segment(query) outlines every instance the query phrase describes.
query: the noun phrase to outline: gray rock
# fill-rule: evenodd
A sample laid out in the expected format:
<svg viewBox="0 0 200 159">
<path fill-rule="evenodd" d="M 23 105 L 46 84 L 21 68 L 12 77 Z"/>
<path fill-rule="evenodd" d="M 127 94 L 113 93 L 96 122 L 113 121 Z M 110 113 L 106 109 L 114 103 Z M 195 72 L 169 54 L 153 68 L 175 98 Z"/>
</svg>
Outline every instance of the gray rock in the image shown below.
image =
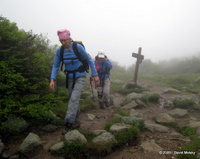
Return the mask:
<svg viewBox="0 0 200 159">
<path fill-rule="evenodd" d="M 182 102 L 182 101 L 189 100 L 193 101 L 195 104 L 196 105 L 198 105 L 200 102 L 200 98 L 196 95 L 193 94 L 189 95 L 182 95 L 175 98 L 174 100 Z"/>
<path fill-rule="evenodd" d="M 5 146 L 1 139 L 0 140 L 0 157 L 2 153 L 5 147 Z"/>
<path fill-rule="evenodd" d="M 131 117 L 134 116 L 138 116 L 138 114 L 135 109 L 131 109 L 130 111 L 130 115 Z"/>
<path fill-rule="evenodd" d="M 93 142 L 94 143 L 99 144 L 103 144 L 112 142 L 116 142 L 116 140 L 113 134 L 109 132 L 105 132 L 96 137 L 92 140 Z"/>
<path fill-rule="evenodd" d="M 195 128 L 199 128 L 200 126 L 200 121 L 198 121 L 190 120 L 189 122 L 189 126 Z"/>
<path fill-rule="evenodd" d="M 155 120 L 156 120 L 157 123 L 168 123 L 176 121 L 173 119 L 175 118 L 173 118 L 169 115 L 165 113 L 162 113 L 158 115 Z"/>
<path fill-rule="evenodd" d="M 30 157 L 34 156 L 38 154 L 42 147 L 42 143 L 40 137 L 37 135 L 33 133 L 29 133 L 29 134 L 25 139 L 20 146 L 19 151 L 19 152 L 28 157 Z"/>
<path fill-rule="evenodd" d="M 147 104 L 146 104 L 142 101 L 139 99 L 137 99 L 135 100 L 138 105 L 139 108 L 143 108 L 147 106 Z"/>
<path fill-rule="evenodd" d="M 73 130 L 65 134 L 65 140 L 68 142 L 81 142 L 86 143 L 87 141 L 87 140 L 84 135 L 80 133 L 80 132 L 76 130 Z"/>
<path fill-rule="evenodd" d="M 126 83 L 125 83 L 122 88 L 125 89 L 133 89 L 137 88 L 137 85 L 134 83 L 136 82 L 130 81 Z"/>
<path fill-rule="evenodd" d="M 162 151 L 162 148 L 158 145 L 156 144 L 154 140 L 149 140 L 151 141 L 145 141 L 141 143 L 141 146 L 144 151 L 151 152 L 156 152 L 159 153 L 157 152 Z"/>
<path fill-rule="evenodd" d="M 92 114 L 87 114 L 88 119 L 92 121 L 93 121 L 96 116 Z"/>
<path fill-rule="evenodd" d="M 111 126 L 109 131 L 112 133 L 120 132 L 123 131 L 128 130 L 131 126 L 127 124 L 121 123 L 116 123 Z"/>
<path fill-rule="evenodd" d="M 168 114 L 174 117 L 183 117 L 187 115 L 188 115 L 188 111 L 184 109 L 183 109 L 178 108 L 174 109 L 168 112 Z"/>
<path fill-rule="evenodd" d="M 134 100 L 139 99 L 144 95 L 137 93 L 131 93 L 127 95 L 122 103 L 122 105 L 128 104 L 129 103 Z"/>
<path fill-rule="evenodd" d="M 167 88 L 161 92 L 164 94 L 169 93 L 175 92 L 173 93 L 178 93 L 182 92 L 178 90 L 173 88 Z"/>
<path fill-rule="evenodd" d="M 107 131 L 105 130 L 95 130 L 92 132 L 96 135 L 99 135 Z"/>
<path fill-rule="evenodd" d="M 50 147 L 50 151 L 52 152 L 56 152 L 62 149 L 63 149 L 64 145 L 64 142 L 60 142 L 58 143 L 57 143 L 54 145 Z"/>
<path fill-rule="evenodd" d="M 145 128 L 146 128 L 152 132 L 156 132 L 169 133 L 170 131 L 171 130 L 167 127 L 162 125 L 147 121 L 145 121 Z"/>
<path fill-rule="evenodd" d="M 133 122 L 139 123 L 139 122 L 143 121 L 143 119 L 139 117 L 135 116 L 130 116 L 132 117 L 128 116 L 129 117 L 125 116 L 122 116 L 121 119 L 122 122 L 126 124 L 129 124 Z"/>
<path fill-rule="evenodd" d="M 200 148 L 197 152 L 197 157 L 195 158 L 200 159 Z"/>
<path fill-rule="evenodd" d="M 131 102 L 123 106 L 122 108 L 127 110 L 135 108 L 139 106 L 140 105 L 135 102 L 136 101 L 131 101 Z"/>
</svg>

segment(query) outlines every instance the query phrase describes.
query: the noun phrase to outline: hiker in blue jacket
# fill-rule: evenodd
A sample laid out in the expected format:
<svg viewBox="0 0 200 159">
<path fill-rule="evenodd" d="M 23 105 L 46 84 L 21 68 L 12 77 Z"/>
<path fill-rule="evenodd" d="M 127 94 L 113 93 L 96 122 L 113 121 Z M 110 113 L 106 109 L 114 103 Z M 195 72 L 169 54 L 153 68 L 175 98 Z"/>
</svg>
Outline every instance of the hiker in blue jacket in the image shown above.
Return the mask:
<svg viewBox="0 0 200 159">
<path fill-rule="evenodd" d="M 78 120 L 79 112 L 79 102 L 82 91 L 86 84 L 86 70 L 81 69 L 83 65 L 83 63 L 77 57 L 75 54 L 75 49 L 74 51 L 73 43 L 75 43 L 70 36 L 70 31 L 68 30 L 62 29 L 64 30 L 59 30 L 58 29 L 57 34 L 62 45 L 64 49 L 63 50 L 63 57 L 61 57 L 61 47 L 57 49 L 54 59 L 54 62 L 52 68 L 51 76 L 50 85 L 49 85 L 52 90 L 54 90 L 56 85 L 56 78 L 62 61 L 65 65 L 65 70 L 67 81 L 66 85 L 70 96 L 68 104 L 68 108 L 66 114 L 64 122 L 66 129 L 72 129 L 77 128 L 81 125 L 80 124 Z M 90 56 L 88 54 L 85 49 L 81 44 L 77 43 L 76 48 L 81 56 L 82 57 L 84 58 L 89 65 L 91 69 L 91 76 L 93 79 L 95 84 L 99 81 L 98 74 L 96 70 L 94 62 Z"/>
<path fill-rule="evenodd" d="M 99 81 L 96 86 L 97 86 L 97 91 L 98 99 L 100 107 L 101 108 L 109 107 L 111 105 L 110 96 L 110 71 L 112 68 L 112 64 L 105 54 L 105 53 L 101 51 L 101 52 L 97 53 L 99 54 L 95 57 L 95 63 L 96 69 L 98 73 L 99 79 Z"/>
</svg>

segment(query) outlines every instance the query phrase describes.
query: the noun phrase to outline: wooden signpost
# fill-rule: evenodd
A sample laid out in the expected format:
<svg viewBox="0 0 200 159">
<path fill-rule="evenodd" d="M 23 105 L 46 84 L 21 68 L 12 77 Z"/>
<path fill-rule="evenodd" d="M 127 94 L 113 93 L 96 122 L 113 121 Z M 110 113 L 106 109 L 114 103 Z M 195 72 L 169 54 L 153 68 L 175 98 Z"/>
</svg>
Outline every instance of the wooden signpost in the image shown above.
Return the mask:
<svg viewBox="0 0 200 159">
<path fill-rule="evenodd" d="M 141 55 L 142 48 L 140 47 L 139 46 L 138 53 L 132 53 L 132 57 L 133 57 L 137 58 L 136 63 L 134 75 L 134 79 L 133 80 L 135 83 L 136 86 L 137 84 L 138 72 L 139 68 L 139 64 L 143 62 L 141 61 L 144 60 L 144 55 Z"/>
</svg>

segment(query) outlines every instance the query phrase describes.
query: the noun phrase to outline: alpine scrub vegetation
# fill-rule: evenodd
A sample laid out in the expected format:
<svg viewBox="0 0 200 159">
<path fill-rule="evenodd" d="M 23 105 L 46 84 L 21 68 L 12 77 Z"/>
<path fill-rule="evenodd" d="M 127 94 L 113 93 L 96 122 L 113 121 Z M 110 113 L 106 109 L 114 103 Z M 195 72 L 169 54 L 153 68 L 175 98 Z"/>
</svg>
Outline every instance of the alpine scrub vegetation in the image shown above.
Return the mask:
<svg viewBox="0 0 200 159">
<path fill-rule="evenodd" d="M 36 35 L 31 32 L 25 32 L 24 30 L 20 30 L 15 23 L 12 23 L 4 17 L 0 17 L 0 75 L 1 73 L 0 82 L 0 92 L 1 90 L 0 99 L 0 132 L 6 132 L 2 126 L 5 121 L 12 118 L 23 118 L 29 120 L 33 119 L 43 121 L 48 121 L 49 117 L 46 112 L 52 107 L 56 105 L 57 101 L 52 92 L 48 89 L 49 78 L 51 63 L 48 62 L 52 60 L 51 53 L 51 49 L 48 48 L 49 41 L 41 35 Z"/>
</svg>

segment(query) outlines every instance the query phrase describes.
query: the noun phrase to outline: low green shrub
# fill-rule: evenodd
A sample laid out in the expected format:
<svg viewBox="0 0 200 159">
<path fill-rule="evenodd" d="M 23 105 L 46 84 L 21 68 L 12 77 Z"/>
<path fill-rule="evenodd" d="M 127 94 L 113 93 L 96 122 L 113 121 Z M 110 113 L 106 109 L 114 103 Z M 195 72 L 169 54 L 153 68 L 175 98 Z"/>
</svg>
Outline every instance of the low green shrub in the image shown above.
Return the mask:
<svg viewBox="0 0 200 159">
<path fill-rule="evenodd" d="M 175 99 L 173 102 L 173 104 L 175 107 L 182 108 L 186 108 L 194 105 L 195 104 L 193 100 L 188 99 L 182 100 Z"/>
<path fill-rule="evenodd" d="M 117 141 L 117 146 L 122 146 L 127 144 L 130 145 L 135 142 L 137 142 L 139 136 L 139 132 L 140 132 L 138 127 L 135 125 L 133 125 L 127 130 L 115 133 L 114 134 L 115 137 Z"/>
<path fill-rule="evenodd" d="M 85 139 L 86 137 L 88 142 L 93 141 L 91 140 L 97 136 L 97 135 L 93 133 L 95 132 L 88 131 L 81 129 L 78 131 L 85 136 Z"/>
<path fill-rule="evenodd" d="M 111 153 L 116 144 L 116 143 L 115 141 L 111 141 L 113 142 L 109 142 L 104 144 L 98 144 L 92 143 L 92 142 L 87 145 L 87 146 L 90 156 L 97 156 L 101 157 L 105 156 L 110 153 Z"/>
<path fill-rule="evenodd" d="M 64 148 L 56 152 L 54 152 L 54 154 L 59 155 L 61 155 L 65 157 L 65 158 L 74 159 L 83 159 L 87 158 L 89 154 L 88 155 L 88 151 L 86 145 L 86 144 L 79 142 L 74 142 L 68 143 L 70 142 L 64 142 Z"/>
<path fill-rule="evenodd" d="M 17 134 L 19 133 L 28 126 L 27 122 L 23 119 L 17 118 L 12 118 L 14 119 L 10 119 L 5 122 L 3 122 L 0 128 L 1 134 Z"/>
<path fill-rule="evenodd" d="M 87 110 L 93 107 L 93 105 L 94 105 L 92 100 L 87 98 L 85 99 L 80 100 L 79 106 L 80 104 L 80 110 L 83 111 Z"/>
<path fill-rule="evenodd" d="M 143 96 L 141 99 L 141 101 L 145 103 L 145 104 L 149 104 L 148 103 L 149 98 L 147 96 Z"/>
<path fill-rule="evenodd" d="M 149 96 L 149 97 L 148 101 L 151 102 L 158 103 L 160 98 L 160 95 L 156 93 L 152 94 Z"/>
<path fill-rule="evenodd" d="M 122 121 L 118 118 L 114 118 L 113 120 L 105 124 L 104 129 L 107 131 L 109 131 L 110 127 L 115 123 L 120 123 Z"/>
<path fill-rule="evenodd" d="M 179 159 L 197 159 L 197 156 L 196 155 L 199 150 L 200 146 L 200 138 L 196 138 L 192 139 L 192 142 L 184 146 L 177 151 L 182 152 L 184 153 L 182 154 L 180 154 L 176 155 L 176 158 Z M 191 154 L 187 154 L 187 152 L 195 152 L 195 155 Z"/>
<path fill-rule="evenodd" d="M 120 115 L 123 116 L 129 116 L 129 114 L 123 111 L 121 111 L 117 113 Z"/>
</svg>

